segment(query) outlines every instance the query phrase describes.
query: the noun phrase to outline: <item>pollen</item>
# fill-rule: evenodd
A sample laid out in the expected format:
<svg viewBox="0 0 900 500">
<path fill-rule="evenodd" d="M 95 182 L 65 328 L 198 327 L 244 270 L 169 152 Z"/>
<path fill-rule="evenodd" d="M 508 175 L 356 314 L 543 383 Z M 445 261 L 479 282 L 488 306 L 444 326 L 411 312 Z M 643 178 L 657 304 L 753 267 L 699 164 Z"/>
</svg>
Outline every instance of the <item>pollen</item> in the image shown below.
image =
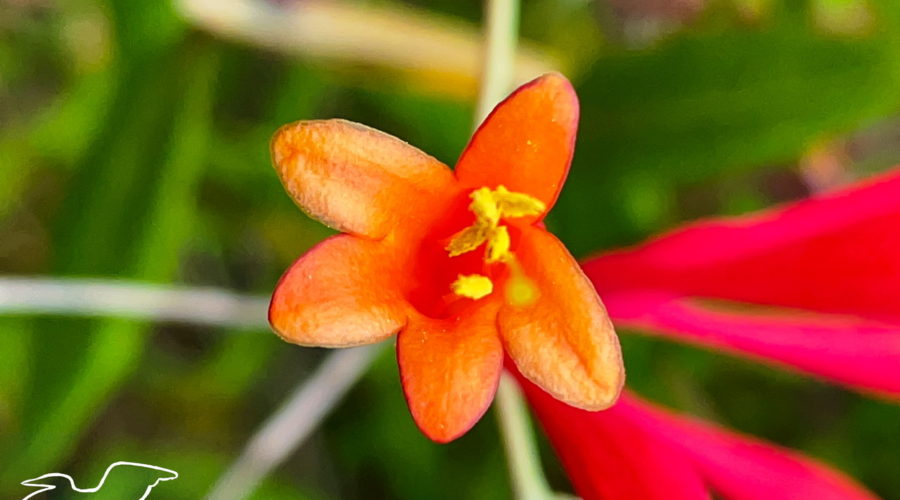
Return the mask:
<svg viewBox="0 0 900 500">
<path fill-rule="evenodd" d="M 494 190 L 484 187 L 474 190 L 470 195 L 472 201 L 468 208 L 475 214 L 476 219 L 474 224 L 457 233 L 446 247 L 451 258 L 475 250 L 487 242 L 486 263 L 505 262 L 510 256 L 510 237 L 506 227 L 500 224 L 502 218 L 515 218 L 538 215 L 546 209 L 546 205 L 541 201 L 523 193 L 511 192 L 501 185 Z"/>
<path fill-rule="evenodd" d="M 475 274 L 471 275 L 459 275 L 452 285 L 453 292 L 457 295 L 475 300 L 480 299 L 492 293 L 493 289 L 493 282 L 487 277 L 482 275 Z"/>
<path fill-rule="evenodd" d="M 489 263 L 500 262 L 508 260 L 510 253 L 510 247 L 511 243 L 509 234 L 506 226 L 498 226 L 495 233 L 488 239 L 487 252 L 485 261 Z"/>
<path fill-rule="evenodd" d="M 500 222 L 505 218 L 515 218 L 538 215 L 546 209 L 546 205 L 541 201 L 523 193 L 511 192 L 502 185 L 493 190 L 487 187 L 482 187 L 471 192 L 469 209 L 475 216 L 475 222 L 470 226 L 456 233 L 445 248 L 452 258 L 476 250 L 483 245 L 487 245 L 483 259 L 486 264 L 503 263 L 508 265 L 511 271 L 511 278 L 505 286 L 506 299 L 512 304 L 520 306 L 529 305 L 537 299 L 538 291 L 534 285 L 521 271 L 515 257 L 511 251 L 511 241 L 508 227 Z M 459 275 L 451 287 L 456 295 L 476 300 L 493 293 L 493 283 L 487 276 L 474 275 Z"/>
<path fill-rule="evenodd" d="M 501 216 L 501 210 L 495 192 L 486 187 L 482 187 L 472 192 L 470 195 L 472 202 L 469 207 L 471 211 L 475 214 L 479 223 L 494 226 L 498 224 Z"/>
<path fill-rule="evenodd" d="M 494 192 L 494 198 L 498 205 L 499 210 L 502 216 L 514 218 L 541 214 L 546 209 L 546 205 L 541 201 L 526 194 L 513 192 L 508 191 L 504 186 L 500 185 Z"/>
</svg>

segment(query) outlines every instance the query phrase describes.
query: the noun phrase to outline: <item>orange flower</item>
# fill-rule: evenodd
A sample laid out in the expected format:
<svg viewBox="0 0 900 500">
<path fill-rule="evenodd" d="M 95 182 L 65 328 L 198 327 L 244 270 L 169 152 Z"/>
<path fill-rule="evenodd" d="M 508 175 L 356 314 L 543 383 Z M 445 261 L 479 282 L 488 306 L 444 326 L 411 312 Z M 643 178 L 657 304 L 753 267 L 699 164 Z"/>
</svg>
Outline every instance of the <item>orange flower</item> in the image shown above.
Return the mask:
<svg viewBox="0 0 900 500">
<path fill-rule="evenodd" d="M 301 208 L 328 225 L 345 233 L 325 240 L 293 264 L 276 287 L 268 315 L 273 328 L 284 340 L 305 346 L 344 347 L 377 342 L 398 332 L 397 355 L 405 395 L 414 420 L 427 437 L 443 443 L 459 437 L 475 424 L 493 400 L 506 351 L 523 375 L 558 399 L 582 409 L 599 410 L 613 405 L 623 385 L 624 373 L 617 337 L 599 297 L 563 244 L 543 228 L 542 219 L 557 198 L 572 158 L 578 119 L 578 100 L 569 82 L 559 74 L 547 74 L 519 88 L 492 112 L 475 134 L 453 171 L 407 143 L 367 127 L 342 120 L 302 121 L 280 128 L 272 143 L 273 162 L 286 189 Z"/>
</svg>

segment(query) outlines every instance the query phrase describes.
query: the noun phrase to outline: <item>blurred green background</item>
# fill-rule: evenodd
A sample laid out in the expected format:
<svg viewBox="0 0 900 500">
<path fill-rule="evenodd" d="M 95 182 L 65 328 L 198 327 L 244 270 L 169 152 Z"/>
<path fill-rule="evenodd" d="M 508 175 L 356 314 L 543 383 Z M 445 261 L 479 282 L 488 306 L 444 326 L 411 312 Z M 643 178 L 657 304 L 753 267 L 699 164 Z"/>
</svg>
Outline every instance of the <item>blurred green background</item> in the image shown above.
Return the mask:
<svg viewBox="0 0 900 500">
<path fill-rule="evenodd" d="M 294 207 L 270 167 L 268 140 L 279 125 L 299 119 L 342 117 L 393 133 L 452 165 L 469 137 L 478 75 L 480 3 L 473 0 L 366 1 L 0 0 L 0 276 L 111 277 L 151 282 L 210 286 L 266 296 L 291 261 L 329 232 Z M 571 177 L 547 224 L 580 256 L 630 243 L 697 217 L 741 213 L 798 197 L 900 164 L 900 2 L 893 0 L 525 0 L 522 7 L 520 82 L 553 67 L 571 76 L 582 101 L 582 122 Z M 144 462 L 178 470 L 180 479 L 160 486 L 152 498 L 197 499 L 207 491 L 261 423 L 326 353 L 284 344 L 265 329 L 194 327 L 120 319 L 0 314 L 0 498 L 21 498 L 20 480 L 60 470 L 91 483 L 114 460 Z M 900 498 L 900 407 L 761 365 L 622 332 L 630 387 L 654 400 L 809 453 L 841 468 L 885 498 Z M 432 444 L 415 429 L 404 404 L 392 352 L 387 351 L 309 441 L 252 498 L 510 498 L 506 467 L 491 414 L 463 438 L 445 447 Z M 542 442 L 544 459 L 555 488 L 570 489 L 550 449 Z"/>
</svg>

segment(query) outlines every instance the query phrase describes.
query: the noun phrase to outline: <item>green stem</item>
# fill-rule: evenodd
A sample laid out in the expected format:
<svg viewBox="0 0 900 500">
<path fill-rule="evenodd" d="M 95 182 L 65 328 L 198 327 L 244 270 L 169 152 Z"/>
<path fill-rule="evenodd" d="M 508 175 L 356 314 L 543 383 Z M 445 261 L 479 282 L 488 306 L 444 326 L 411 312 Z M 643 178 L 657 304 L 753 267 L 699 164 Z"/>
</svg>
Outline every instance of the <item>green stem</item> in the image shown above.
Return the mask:
<svg viewBox="0 0 900 500">
<path fill-rule="evenodd" d="M 517 500 L 545 500 L 555 497 L 546 481 L 541 466 L 538 450 L 534 440 L 527 409 L 519 387 L 511 375 L 504 373 L 501 378 L 496 398 L 496 409 L 507 457 L 514 496 Z"/>
<path fill-rule="evenodd" d="M 485 6 L 485 50 L 482 71 L 481 87 L 475 116 L 476 126 L 481 123 L 497 103 L 501 101 L 511 89 L 513 82 L 519 15 L 519 0 L 487 0 Z"/>
<path fill-rule="evenodd" d="M 505 446 L 514 496 L 519 500 L 545 500 L 555 497 L 544 477 L 526 406 L 516 382 L 506 373 L 501 378 L 496 399 L 496 408 L 503 441 Z M 484 120 L 497 103 L 503 99 L 512 88 L 518 30 L 519 0 L 487 0 L 485 7 L 485 49 L 480 92 L 475 115 L 475 127 Z"/>
</svg>

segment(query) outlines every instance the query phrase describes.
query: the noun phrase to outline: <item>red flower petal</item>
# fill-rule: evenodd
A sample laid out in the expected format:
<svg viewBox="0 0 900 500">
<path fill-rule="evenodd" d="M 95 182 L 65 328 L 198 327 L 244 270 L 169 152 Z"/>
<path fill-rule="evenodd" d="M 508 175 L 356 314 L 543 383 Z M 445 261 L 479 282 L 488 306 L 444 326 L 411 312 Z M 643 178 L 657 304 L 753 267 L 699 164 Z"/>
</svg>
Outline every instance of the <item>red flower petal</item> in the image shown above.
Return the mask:
<svg viewBox="0 0 900 500">
<path fill-rule="evenodd" d="M 585 270 L 603 294 L 621 289 L 652 289 L 692 296 L 725 298 L 732 300 L 850 314 L 900 321 L 900 219 L 900 172 L 894 172 L 839 192 L 750 216 L 695 224 L 634 249 L 602 256 L 584 263 Z"/>
<path fill-rule="evenodd" d="M 433 319 L 418 315 L 412 316 L 409 324 L 398 336 L 397 353 L 403 387 L 412 416 L 423 433 L 434 441 L 445 443 L 453 440 L 465 433 L 481 418 L 493 399 L 502 369 L 503 353 L 496 327 L 496 303 L 487 302 L 474 310 L 468 310 L 465 317 L 445 320 Z"/>
<path fill-rule="evenodd" d="M 323 241 L 295 262 L 280 280 L 273 295 L 269 311 L 269 320 L 274 330 L 287 341 L 303 345 L 326 347 L 343 347 L 376 342 L 392 335 L 406 323 L 409 306 L 400 295 L 399 288 L 394 282 L 397 275 L 396 255 L 381 243 L 346 235 L 338 235 Z"/>
<path fill-rule="evenodd" d="M 603 499 L 680 500 L 708 500 L 710 496 L 700 475 L 678 451 L 615 410 L 623 403 L 618 403 L 612 409 L 601 412 L 591 413 L 571 407 L 555 399 L 536 386 L 520 378 L 525 394 L 553 445 L 578 495 L 585 500 Z"/>
<path fill-rule="evenodd" d="M 438 201 L 452 196 L 456 188 L 452 173 L 445 165 L 399 139 L 362 125 L 342 120 L 300 121 L 284 126 L 276 133 L 271 145 L 273 161 L 284 186 L 301 208 L 324 223 L 341 231 L 376 238 L 383 237 L 400 224 L 417 221 L 434 210 L 435 205 L 442 206 Z"/>
<path fill-rule="evenodd" d="M 847 316 L 795 311 L 741 311 L 718 308 L 687 298 L 648 293 L 614 294 L 606 295 L 607 303 L 618 325 L 656 332 L 679 339 L 738 354 L 747 353 L 763 360 L 770 360 L 848 385 L 896 397 L 900 396 L 900 323 L 884 323 Z"/>
<path fill-rule="evenodd" d="M 500 310 L 497 321 L 507 352 L 523 375 L 568 404 L 587 409 L 598 410 L 610 406 L 618 396 L 625 379 L 618 340 L 612 325 L 596 292 L 561 242 L 545 230 L 533 227 L 526 227 L 521 230 L 516 254 L 526 277 L 532 281 L 539 294 L 534 302 L 526 305 L 505 304 Z"/>
<path fill-rule="evenodd" d="M 648 329 L 680 339 L 774 360 L 842 383 L 893 395 L 900 394 L 900 281 L 900 215 L 900 172 L 894 172 L 841 191 L 759 214 L 697 224 L 633 249 L 609 254 L 584 262 L 584 269 L 610 305 L 610 313 L 617 323 Z M 690 298 L 714 298 L 813 311 L 819 314 L 780 313 L 776 315 L 715 310 Z"/>
<path fill-rule="evenodd" d="M 457 178 L 468 187 L 496 186 L 503 185 L 511 191 L 525 193 L 541 200 L 550 208 L 556 199 L 567 174 L 573 153 L 578 121 L 578 100 L 573 88 L 566 78 L 556 73 L 549 73 L 520 87 L 496 107 L 478 129 L 460 158 L 455 170 Z"/>
<path fill-rule="evenodd" d="M 782 448 L 730 432 L 708 423 L 674 415 L 643 402 L 631 395 L 624 394 L 613 408 L 603 412 L 590 413 L 571 408 L 549 397 L 533 385 L 523 381 L 523 386 L 528 397 L 569 473 L 577 492 L 587 500 L 599 498 L 685 499 L 708 498 L 703 483 L 727 500 L 769 500 L 782 498 L 820 500 L 874 500 L 873 495 L 848 477 L 813 460 Z"/>
<path fill-rule="evenodd" d="M 689 461 L 714 490 L 729 500 L 770 500 L 779 498 L 821 500 L 875 500 L 875 496 L 849 477 L 814 460 L 794 452 L 750 437 L 737 434 L 695 419 L 676 416 L 643 402 L 632 396 L 624 396 L 614 410 L 626 419 L 637 424 L 647 432 L 654 434 L 659 442 L 668 444 L 675 448 Z"/>
</svg>

